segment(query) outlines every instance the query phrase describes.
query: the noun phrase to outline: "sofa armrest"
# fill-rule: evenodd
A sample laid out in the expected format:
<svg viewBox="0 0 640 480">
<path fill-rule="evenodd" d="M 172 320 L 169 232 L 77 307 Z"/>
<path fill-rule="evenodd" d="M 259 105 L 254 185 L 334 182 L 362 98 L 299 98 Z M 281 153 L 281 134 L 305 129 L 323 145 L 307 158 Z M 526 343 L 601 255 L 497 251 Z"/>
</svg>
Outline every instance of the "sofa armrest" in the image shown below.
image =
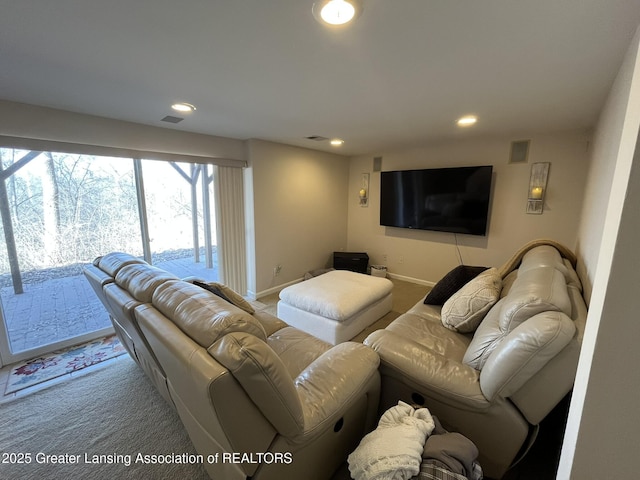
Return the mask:
<svg viewBox="0 0 640 480">
<path fill-rule="evenodd" d="M 459 408 L 475 410 L 484 410 L 489 407 L 489 403 L 481 391 L 479 380 L 480 372 L 467 365 L 439 354 L 410 339 L 388 330 L 378 330 L 369 335 L 364 342 L 378 353 L 382 362 L 381 373 L 389 375 L 422 390 L 427 390 L 422 392 L 443 402 Z"/>
<path fill-rule="evenodd" d="M 380 379 L 378 368 L 380 362 L 377 354 L 371 349 L 359 343 L 351 342 L 345 342 L 335 346 L 321 355 L 306 368 L 293 380 L 303 408 L 305 423 L 305 436 L 313 435 L 314 431 L 325 429 L 327 424 L 333 424 L 340 419 L 347 407 L 364 396 L 368 396 L 370 414 L 375 416 L 379 399 Z"/>
</svg>

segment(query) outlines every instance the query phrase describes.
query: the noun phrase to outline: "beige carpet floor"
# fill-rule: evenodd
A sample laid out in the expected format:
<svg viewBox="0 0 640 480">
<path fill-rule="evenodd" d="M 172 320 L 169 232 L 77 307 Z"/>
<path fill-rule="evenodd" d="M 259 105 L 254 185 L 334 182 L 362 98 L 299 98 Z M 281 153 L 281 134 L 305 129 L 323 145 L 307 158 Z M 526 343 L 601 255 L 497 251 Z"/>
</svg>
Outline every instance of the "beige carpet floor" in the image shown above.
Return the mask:
<svg viewBox="0 0 640 480">
<path fill-rule="evenodd" d="M 181 479 L 204 480 L 209 478 L 201 464 L 145 463 L 149 455 L 195 455 L 195 450 L 176 413 L 155 390 L 142 371 L 128 356 L 123 356 L 107 366 L 82 376 L 74 377 L 37 392 L 0 404 L 0 451 L 8 454 L 7 461 L 0 463 L 0 479 L 42 480 L 117 479 L 166 480 Z"/>
</svg>

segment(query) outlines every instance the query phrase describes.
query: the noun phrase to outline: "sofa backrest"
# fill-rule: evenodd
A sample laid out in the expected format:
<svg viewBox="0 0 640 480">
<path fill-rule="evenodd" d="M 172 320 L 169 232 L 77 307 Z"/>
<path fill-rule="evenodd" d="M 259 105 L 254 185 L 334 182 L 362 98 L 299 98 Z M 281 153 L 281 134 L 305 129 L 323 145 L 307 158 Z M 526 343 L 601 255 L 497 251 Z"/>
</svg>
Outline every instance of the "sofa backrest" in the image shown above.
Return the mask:
<svg viewBox="0 0 640 480">
<path fill-rule="evenodd" d="M 114 252 L 103 256 L 97 257 L 91 265 L 87 265 L 84 269 L 84 274 L 97 296 L 102 302 L 108 310 L 109 314 L 113 316 L 113 313 L 107 303 L 103 288 L 108 284 L 113 282 L 115 276 L 123 267 L 133 264 L 147 264 L 142 260 L 127 253 L 118 252 Z"/>
<path fill-rule="evenodd" d="M 147 264 L 130 264 L 121 268 L 116 275 L 114 280 L 117 285 L 129 292 L 129 294 L 141 303 L 150 303 L 153 294 L 157 287 L 169 280 L 176 280 L 179 278 L 166 271 Z"/>
<path fill-rule="evenodd" d="M 247 312 L 227 302 L 216 295 L 196 285 L 181 280 L 170 280 L 164 282 L 155 289 L 151 301 L 152 305 L 156 308 L 194 341 L 204 348 L 208 348 L 218 339 L 231 332 L 246 332 L 266 342 L 266 333 L 260 322 Z"/>
<path fill-rule="evenodd" d="M 116 276 L 120 269 L 128 265 L 135 264 L 143 264 L 148 265 L 145 261 L 128 253 L 118 252 L 113 252 L 103 256 L 99 257 L 94 260 L 94 265 L 98 267 L 107 274 L 112 277 Z"/>
<path fill-rule="evenodd" d="M 560 271 L 565 277 L 569 276 L 569 268 L 564 262 L 557 249 L 549 245 L 541 245 L 530 250 L 524 254 L 518 269 L 519 272 L 523 272 L 529 270 L 541 267 L 552 267 Z"/>
<path fill-rule="evenodd" d="M 567 316 L 571 314 L 571 304 L 563 274 L 551 267 L 544 266 L 519 273 L 508 294 L 497 302 L 488 313 L 476 331 L 463 359 L 465 363 L 481 371 L 489 357 L 498 346 L 505 341 L 510 333 L 536 315 L 545 312 L 562 312 Z"/>
<path fill-rule="evenodd" d="M 199 286 L 184 281 L 168 281 L 156 288 L 151 304 L 196 343 L 207 350 L 212 357 L 229 370 L 256 405 L 280 433 L 287 436 L 295 436 L 303 431 L 304 424 L 301 404 L 292 379 L 285 365 L 268 344 L 265 331 L 260 322 L 247 312 L 227 302 Z"/>
<path fill-rule="evenodd" d="M 481 389 L 486 398 L 490 400 L 497 396 L 509 397 L 520 388 L 548 362 L 554 358 L 567 346 L 574 336 L 576 327 L 567 315 L 558 311 L 545 311 L 532 317 L 509 333 L 501 343 L 492 351 L 480 373 L 480 383 Z"/>
<path fill-rule="evenodd" d="M 527 382 L 565 350 L 572 342 L 577 344 L 578 330 L 574 321 L 578 307 L 575 296 L 577 279 L 570 264 L 565 264 L 555 248 L 548 246 L 533 248 L 524 256 L 518 270 L 509 275 L 506 295 L 495 304 L 476 331 L 466 352 L 463 361 L 480 371 L 480 386 L 484 395 L 490 400 L 497 396 L 509 397 L 519 391 Z M 567 393 L 574 374 L 570 364 L 577 355 L 572 347 L 566 374 L 559 372 L 561 390 Z M 538 392 L 542 397 L 545 392 Z"/>
<path fill-rule="evenodd" d="M 282 361 L 271 348 L 263 341 L 254 336 L 244 332 L 234 332 L 226 335 L 214 343 L 208 350 L 210 354 L 230 371 L 263 414 L 280 434 L 290 437 L 295 437 L 304 431 L 304 416 L 301 402 L 293 381 Z"/>
</svg>

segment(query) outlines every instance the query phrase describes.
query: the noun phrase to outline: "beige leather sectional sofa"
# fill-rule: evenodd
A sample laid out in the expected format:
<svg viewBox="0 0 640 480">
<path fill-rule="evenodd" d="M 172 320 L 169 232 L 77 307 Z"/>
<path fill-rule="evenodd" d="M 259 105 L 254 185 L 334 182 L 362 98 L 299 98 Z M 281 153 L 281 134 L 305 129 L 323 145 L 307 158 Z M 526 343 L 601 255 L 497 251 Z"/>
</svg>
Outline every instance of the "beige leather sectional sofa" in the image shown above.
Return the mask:
<svg viewBox="0 0 640 480">
<path fill-rule="evenodd" d="M 563 258 L 552 242 L 532 242 L 498 271 L 498 300 L 481 316 L 479 326 L 462 330 L 473 330 L 463 333 L 445 327 L 442 320 L 443 306 L 424 304 L 422 300 L 386 328 L 372 333 L 364 342 L 380 355 L 382 380 L 381 411 L 396 404 L 399 400 L 425 406 L 438 417 L 446 429 L 462 433 L 473 441 L 479 449 L 479 462 L 486 476 L 499 479 L 512 463 L 522 457 L 535 439 L 540 422 L 572 389 L 587 315 L 587 311 L 571 253 L 561 249 L 568 258 Z M 468 296 L 466 306 L 473 306 L 474 299 Z"/>
<path fill-rule="evenodd" d="M 486 272 L 493 280 L 478 294 L 466 295 L 467 285 L 454 298 L 460 297 L 452 316 L 451 299 L 443 305 L 425 305 L 422 300 L 383 330 L 375 331 L 361 344 L 346 342 L 334 347 L 263 312 L 256 312 L 241 303 L 235 305 L 202 287 L 180 279 L 127 254 L 113 253 L 97 259 L 84 273 L 109 312 L 119 338 L 170 405 L 176 409 L 198 452 L 204 456 L 253 454 L 249 462 L 217 462 L 204 465 L 212 478 L 228 480 L 297 478 L 329 480 L 366 433 L 375 427 L 379 414 L 401 401 L 427 407 L 449 431 L 459 432 L 471 439 L 479 449 L 479 462 L 487 477 L 500 478 L 513 462 L 521 458 L 535 439 L 540 422 L 572 388 L 587 312 L 572 254 L 552 242 L 535 242 L 522 248 L 502 269 Z M 456 310 L 480 306 L 471 323 Z M 493 302 L 482 303 L 487 292 L 497 289 Z M 454 325 L 447 318 L 463 319 L 462 324 Z"/>
<path fill-rule="evenodd" d="M 97 259 L 84 273 L 111 316 L 116 332 L 131 356 L 137 362 L 170 405 L 176 409 L 211 478 L 228 480 L 300 478 L 328 480 L 357 446 L 362 436 L 375 426 L 380 389 L 379 358 L 373 350 L 358 343 L 347 342 L 334 347 L 263 312 L 255 312 L 240 303 L 247 311 L 192 283 L 183 281 L 128 254 L 112 253 Z"/>
</svg>

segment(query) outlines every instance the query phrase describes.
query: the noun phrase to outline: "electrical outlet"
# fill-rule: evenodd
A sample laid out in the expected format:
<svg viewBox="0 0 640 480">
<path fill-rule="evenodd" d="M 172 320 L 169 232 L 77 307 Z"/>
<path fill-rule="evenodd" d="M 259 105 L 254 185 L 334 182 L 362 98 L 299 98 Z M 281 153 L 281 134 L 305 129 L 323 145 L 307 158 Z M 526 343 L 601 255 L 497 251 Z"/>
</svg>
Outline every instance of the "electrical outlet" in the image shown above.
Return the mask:
<svg viewBox="0 0 640 480">
<path fill-rule="evenodd" d="M 387 260 L 388 262 L 388 258 L 387 254 L 383 254 L 382 256 L 382 260 L 386 265 Z"/>
<path fill-rule="evenodd" d="M 282 267 L 281 265 L 276 265 L 273 270 L 273 275 L 274 277 L 279 275 L 281 273 Z"/>
<path fill-rule="evenodd" d="M 403 256 L 399 256 L 398 263 L 403 264 L 404 262 L 404 258 Z"/>
</svg>

